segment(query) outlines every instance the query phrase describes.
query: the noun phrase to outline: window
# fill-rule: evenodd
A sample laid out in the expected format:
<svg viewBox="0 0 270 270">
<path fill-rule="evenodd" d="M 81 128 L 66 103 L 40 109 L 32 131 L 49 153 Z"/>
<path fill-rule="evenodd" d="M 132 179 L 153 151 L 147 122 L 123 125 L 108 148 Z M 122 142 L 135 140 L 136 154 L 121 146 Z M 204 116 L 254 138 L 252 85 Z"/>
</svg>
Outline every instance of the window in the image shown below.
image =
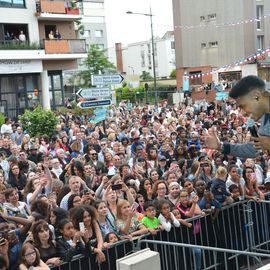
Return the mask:
<svg viewBox="0 0 270 270">
<path fill-rule="evenodd" d="M 96 44 L 96 47 L 101 50 L 104 50 L 105 47 L 104 44 Z"/>
<path fill-rule="evenodd" d="M 25 0 L 0 0 L 0 7 L 16 8 L 24 8 L 25 6 Z"/>
<path fill-rule="evenodd" d="M 88 23 L 105 23 L 105 18 L 102 16 L 90 16 L 88 17 L 89 16 L 83 18 L 83 22 Z"/>
<path fill-rule="evenodd" d="M 104 7 L 104 3 L 98 2 L 85 2 L 84 0 L 84 8 L 97 9 L 103 9 Z"/>
<path fill-rule="evenodd" d="M 103 30 L 95 30 L 95 37 L 98 38 L 102 38 L 103 36 Z"/>
<path fill-rule="evenodd" d="M 200 16 L 200 21 L 203 22 L 206 20 L 205 16 Z"/>
<path fill-rule="evenodd" d="M 173 41 L 171 41 L 171 49 L 174 50 L 175 50 L 175 42 Z"/>
<path fill-rule="evenodd" d="M 203 49 L 207 47 L 207 44 L 205 43 L 201 43 L 201 48 Z"/>
<path fill-rule="evenodd" d="M 141 61 L 141 67 L 144 68 L 145 66 L 145 58 L 142 58 Z"/>
<path fill-rule="evenodd" d="M 83 36 L 83 37 L 88 38 L 86 37 L 91 37 L 91 31 L 89 30 L 85 30 Z"/>
<path fill-rule="evenodd" d="M 208 16 L 208 20 L 215 20 L 216 19 L 216 15 L 214 12 L 213 14 L 209 14 Z"/>
<path fill-rule="evenodd" d="M 212 48 L 217 48 L 218 46 L 218 41 L 213 41 L 215 42 L 209 42 L 209 47 Z"/>
<path fill-rule="evenodd" d="M 258 37 L 257 35 L 257 50 L 263 50 L 264 48 L 264 36 L 263 35 L 259 35 Z"/>
<path fill-rule="evenodd" d="M 258 21 L 257 22 L 257 30 L 262 30 L 262 25 L 263 19 L 262 21 L 263 15 L 263 6 L 261 5 L 257 5 L 256 8 L 256 17 Z"/>
<path fill-rule="evenodd" d="M 151 51 L 151 45 L 149 44 L 147 44 L 148 52 L 150 55 Z"/>
</svg>

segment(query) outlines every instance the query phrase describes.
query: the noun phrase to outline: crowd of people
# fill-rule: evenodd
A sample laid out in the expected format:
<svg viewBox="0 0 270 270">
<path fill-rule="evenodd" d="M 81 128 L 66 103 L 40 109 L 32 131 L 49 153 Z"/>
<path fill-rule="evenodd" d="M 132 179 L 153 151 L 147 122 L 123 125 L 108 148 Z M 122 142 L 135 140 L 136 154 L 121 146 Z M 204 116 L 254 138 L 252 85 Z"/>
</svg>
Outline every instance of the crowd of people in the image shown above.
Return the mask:
<svg viewBox="0 0 270 270">
<path fill-rule="evenodd" d="M 206 103 L 202 106 L 184 103 L 169 106 L 166 101 L 156 106 L 141 106 L 135 105 L 131 111 L 127 109 L 126 103 L 122 101 L 117 107 L 113 105 L 109 110 L 105 125 L 89 123 L 89 115 L 78 117 L 70 111 L 65 115 L 56 112 L 59 122 L 51 138 L 45 135 L 37 137 L 30 137 L 18 121 L 7 119 L 1 127 L 0 152 L 0 269 L 47 269 L 51 266 L 58 266 L 63 262 L 70 262 L 75 255 L 95 256 L 97 262 L 102 263 L 105 259 L 104 249 L 122 239 L 129 239 L 149 233 L 156 234 L 158 230 L 170 231 L 172 227 L 186 226 L 192 230 L 192 223 L 185 220 L 196 215 L 210 215 L 214 220 L 223 206 L 246 199 L 251 199 L 259 202 L 270 189 L 270 159 L 268 151 L 260 151 L 255 158 L 238 158 L 207 147 L 204 139 L 215 125 L 218 138 L 223 142 L 232 144 L 250 142 L 251 135 L 246 124 L 246 118 L 241 109 L 236 107 L 231 100 L 220 104 Z"/>
</svg>

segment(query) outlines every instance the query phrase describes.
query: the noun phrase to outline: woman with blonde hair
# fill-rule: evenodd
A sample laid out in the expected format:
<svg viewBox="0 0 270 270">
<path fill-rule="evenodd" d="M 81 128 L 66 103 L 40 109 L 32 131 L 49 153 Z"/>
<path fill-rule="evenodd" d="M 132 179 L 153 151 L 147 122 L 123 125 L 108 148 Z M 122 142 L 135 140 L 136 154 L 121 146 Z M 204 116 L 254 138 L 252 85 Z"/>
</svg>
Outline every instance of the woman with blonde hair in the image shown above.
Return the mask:
<svg viewBox="0 0 270 270">
<path fill-rule="evenodd" d="M 118 202 L 117 207 L 117 211 L 116 224 L 117 228 L 119 231 L 120 235 L 127 235 L 130 237 L 139 236 L 147 233 L 148 229 L 142 224 L 138 221 L 137 216 L 136 214 L 132 212 L 132 210 L 131 206 L 127 200 L 123 200 Z"/>
<path fill-rule="evenodd" d="M 217 201 L 223 205 L 225 205 L 233 203 L 233 200 L 230 193 L 227 191 L 226 186 L 226 181 L 228 173 L 226 168 L 222 166 L 219 166 L 216 172 L 215 178 L 213 180 L 211 186 L 211 192 L 213 193 L 214 197 Z"/>
</svg>

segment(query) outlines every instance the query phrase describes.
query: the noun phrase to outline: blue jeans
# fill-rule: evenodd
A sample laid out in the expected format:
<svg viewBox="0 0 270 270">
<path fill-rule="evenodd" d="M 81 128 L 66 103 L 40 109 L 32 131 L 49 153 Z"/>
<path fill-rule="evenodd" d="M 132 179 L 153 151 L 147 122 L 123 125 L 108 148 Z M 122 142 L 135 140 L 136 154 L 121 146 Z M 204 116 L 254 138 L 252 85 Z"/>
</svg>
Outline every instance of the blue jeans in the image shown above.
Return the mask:
<svg viewBox="0 0 270 270">
<path fill-rule="evenodd" d="M 202 250 L 199 248 L 191 248 L 193 255 L 194 260 L 195 258 L 195 270 L 201 270 L 201 262 Z"/>
</svg>

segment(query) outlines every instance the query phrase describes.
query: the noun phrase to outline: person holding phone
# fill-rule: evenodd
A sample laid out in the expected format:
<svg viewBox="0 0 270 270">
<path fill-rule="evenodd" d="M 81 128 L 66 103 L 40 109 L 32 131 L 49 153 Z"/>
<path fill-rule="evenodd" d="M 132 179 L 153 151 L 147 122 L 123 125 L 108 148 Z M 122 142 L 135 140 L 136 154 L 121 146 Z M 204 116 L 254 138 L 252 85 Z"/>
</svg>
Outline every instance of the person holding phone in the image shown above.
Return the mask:
<svg viewBox="0 0 270 270">
<path fill-rule="evenodd" d="M 251 117 L 255 121 L 261 121 L 261 125 L 258 131 L 258 137 L 252 137 L 252 142 L 243 144 L 232 144 L 220 142 L 217 134 L 216 127 L 210 128 L 208 134 L 204 138 L 204 143 L 206 147 L 221 150 L 224 154 L 229 155 L 246 158 L 255 158 L 258 150 L 270 150 L 270 85 L 266 83 L 257 76 L 250 75 L 241 79 L 232 89 L 229 94 L 230 97 L 236 100 L 236 105 L 244 112 L 243 116 Z"/>
<path fill-rule="evenodd" d="M 264 195 L 259 189 L 258 184 L 256 179 L 256 175 L 253 167 L 246 167 L 243 171 L 243 177 L 245 181 L 244 191 L 245 193 L 245 199 L 252 199 L 258 201 L 264 199 Z"/>
</svg>

